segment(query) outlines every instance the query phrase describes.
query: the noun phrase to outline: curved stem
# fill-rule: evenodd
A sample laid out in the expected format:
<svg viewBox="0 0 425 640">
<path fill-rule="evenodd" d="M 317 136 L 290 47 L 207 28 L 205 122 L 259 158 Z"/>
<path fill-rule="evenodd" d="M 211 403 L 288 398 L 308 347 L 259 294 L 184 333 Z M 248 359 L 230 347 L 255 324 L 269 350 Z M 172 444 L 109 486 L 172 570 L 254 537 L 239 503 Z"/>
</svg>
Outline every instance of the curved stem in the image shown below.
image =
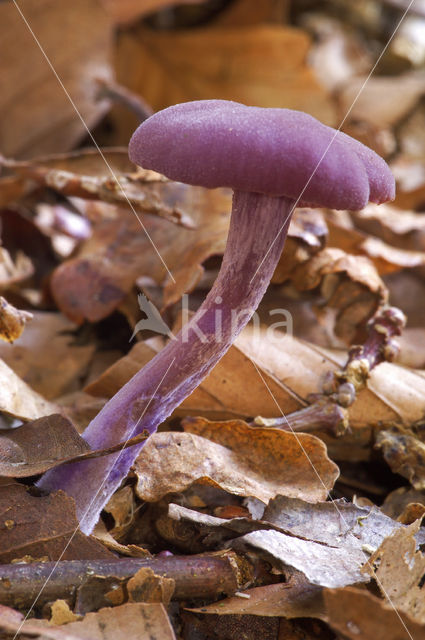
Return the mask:
<svg viewBox="0 0 425 640">
<path fill-rule="evenodd" d="M 269 283 L 281 253 L 287 232 L 293 201 L 288 199 L 235 191 L 229 233 L 221 270 L 207 298 L 190 321 L 173 340 L 129 381 L 104 407 L 88 426 L 83 436 L 93 449 L 107 447 L 126 440 L 146 429 L 152 434 L 182 401 L 197 387 L 226 352 L 255 311 Z M 62 489 L 74 498 L 81 530 L 89 534 L 97 521 L 101 510 L 125 477 L 144 443 L 118 453 L 100 458 L 58 467 L 46 473 L 37 485 L 48 490 Z"/>
</svg>

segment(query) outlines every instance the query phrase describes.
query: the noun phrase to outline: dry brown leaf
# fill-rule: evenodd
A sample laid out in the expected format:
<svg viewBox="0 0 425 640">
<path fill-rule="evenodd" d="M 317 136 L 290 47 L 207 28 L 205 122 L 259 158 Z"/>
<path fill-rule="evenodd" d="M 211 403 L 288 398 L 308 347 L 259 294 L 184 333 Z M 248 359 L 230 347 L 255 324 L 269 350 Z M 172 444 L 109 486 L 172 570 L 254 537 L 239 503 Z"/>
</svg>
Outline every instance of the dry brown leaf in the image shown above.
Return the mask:
<svg viewBox="0 0 425 640">
<path fill-rule="evenodd" d="M 0 344 L 0 356 L 10 368 L 36 391 L 48 399 L 52 400 L 76 389 L 94 354 L 95 346 L 91 344 L 83 345 L 77 344 L 71 333 L 77 326 L 59 313 L 41 312 L 35 312 L 31 322 L 22 336 L 12 345 Z"/>
<path fill-rule="evenodd" d="M 326 621 L 334 630 L 350 640 L 404 640 L 409 636 L 418 640 L 424 638 L 424 627 L 412 620 L 401 612 L 396 611 L 390 604 L 378 598 L 367 591 L 358 589 L 354 587 L 347 587 L 343 589 L 325 589 L 323 593 L 326 609 Z"/>
<path fill-rule="evenodd" d="M 6 299 L 0 296 L 0 338 L 8 342 L 14 342 L 20 337 L 25 327 L 27 322 L 33 318 L 33 314 L 18 309 L 8 303 Z"/>
<path fill-rule="evenodd" d="M 128 593 L 128 602 L 163 603 L 166 607 L 170 603 L 175 587 L 175 580 L 162 576 L 156 575 L 152 569 L 148 567 L 142 567 L 129 579 L 126 585 Z"/>
<path fill-rule="evenodd" d="M 0 163 L 8 172 L 15 176 L 22 189 L 22 195 L 26 195 L 37 188 L 52 189 L 62 196 L 77 197 L 87 200 L 97 200 L 129 209 L 137 218 L 137 213 L 145 213 L 157 215 L 182 226 L 192 227 L 193 223 L 188 215 L 175 206 L 169 206 L 159 197 L 156 183 L 165 181 L 164 177 L 155 172 L 139 169 L 129 161 L 127 149 L 115 148 L 102 150 L 102 155 L 96 150 L 86 150 L 65 154 L 37 158 L 30 162 L 19 162 L 0 158 Z M 0 179 L 0 191 L 2 186 Z"/>
<path fill-rule="evenodd" d="M 394 426 L 389 430 L 382 431 L 377 435 L 376 446 L 382 450 L 382 455 L 394 473 L 397 473 L 408 479 L 412 486 L 417 490 L 425 490 L 425 445 L 413 432 Z"/>
<path fill-rule="evenodd" d="M 86 132 L 81 121 L 48 64 L 15 5 L 9 2 L 0 4 L 0 22 L 3 26 L 0 48 L 9 54 L 2 61 L 0 90 L 1 102 L 0 137 L 2 141 L 2 153 L 12 156 L 33 156 L 42 152 L 65 151 L 71 148 Z M 105 111 L 105 105 L 95 104 L 90 87 L 93 76 L 109 77 L 110 71 L 107 60 L 110 41 L 109 19 L 97 0 L 77 0 L 71 4 L 63 0 L 25 0 L 19 6 L 58 75 L 75 102 L 86 124 L 90 128 Z"/>
<path fill-rule="evenodd" d="M 182 294 L 193 289 L 203 273 L 202 263 L 212 255 L 223 253 L 227 237 L 230 206 L 230 193 L 226 190 L 208 190 L 175 183 L 161 182 L 156 185 L 160 199 L 172 206 L 176 204 L 187 212 L 199 227 L 193 230 L 178 228 L 166 221 L 151 217 L 144 219 L 143 223 L 151 239 L 150 240 L 133 213 L 122 209 L 109 219 L 101 219 L 94 225 L 93 236 L 86 242 L 82 244 L 76 257 L 60 266 L 52 276 L 52 292 L 60 309 L 69 317 L 79 323 L 85 318 L 93 322 L 108 316 L 124 299 L 138 278 L 146 276 L 160 284 L 168 280 L 164 293 L 164 304 L 169 305 L 180 299 Z M 152 248 L 152 241 L 167 267 Z M 170 279 L 167 268 L 172 272 L 175 282 Z"/>
<path fill-rule="evenodd" d="M 92 538 L 84 535 L 78 530 L 78 522 L 75 515 L 74 501 L 61 491 L 51 495 L 36 497 L 31 495 L 25 486 L 9 479 L 3 478 L 0 485 L 0 561 L 5 564 L 29 555 L 33 558 L 52 560 L 62 559 L 66 560 L 77 559 L 113 559 L 113 555 L 102 545 Z"/>
<path fill-rule="evenodd" d="M 397 76 L 397 83 L 392 77 L 380 76 L 374 76 L 367 78 L 358 76 L 349 80 L 345 87 L 340 91 L 338 96 L 341 113 L 345 114 L 349 111 L 349 120 L 365 122 L 379 128 L 384 129 L 393 127 L 413 108 L 425 91 L 425 74 L 421 72 L 413 72 Z M 382 100 L 382 95 L 385 95 L 385 100 Z"/>
<path fill-rule="evenodd" d="M 396 198 L 393 204 L 403 210 L 416 210 L 423 211 L 425 207 L 425 164 L 423 160 L 421 151 L 421 156 L 413 158 L 409 156 L 400 155 L 390 166 L 396 178 L 397 184 Z"/>
<path fill-rule="evenodd" d="M 321 588 L 308 582 L 302 573 L 294 571 L 289 582 L 268 585 L 245 590 L 244 594 L 250 598 L 243 598 L 235 596 L 190 611 L 200 613 L 224 615 L 234 614 L 241 615 L 274 616 L 289 618 L 306 617 L 324 617 L 324 608 L 321 593 Z"/>
<path fill-rule="evenodd" d="M 56 412 L 58 407 L 44 399 L 41 395 L 34 391 L 9 368 L 4 361 L 0 359 L 0 411 L 23 420 L 33 420 Z"/>
<path fill-rule="evenodd" d="M 149 634 L 150 640 L 176 640 L 173 630 L 163 605 L 154 603 L 129 603 L 118 607 L 101 609 L 95 613 L 88 613 L 83 620 L 70 623 L 63 627 L 53 626 L 44 620 L 31 619 L 24 621 L 24 615 L 8 607 L 0 605 L 0 627 L 3 631 L 13 634 L 19 630 L 23 636 L 37 637 L 38 640 L 139 640 Z"/>
<path fill-rule="evenodd" d="M 296 499 L 286 496 L 279 496 L 270 501 L 265 510 L 262 519 L 273 524 L 281 530 L 290 534 L 334 547 L 349 549 L 363 550 L 363 545 L 370 549 L 376 549 L 387 536 L 403 526 L 384 514 L 376 507 L 361 507 L 342 499 L 329 502 L 322 502 L 312 505 L 300 499 Z M 363 553 L 363 562 L 367 562 L 368 556 Z"/>
<path fill-rule="evenodd" d="M 267 559 L 272 559 L 279 568 L 288 565 L 304 573 L 309 582 L 322 586 L 333 587 L 341 587 L 361 582 L 367 581 L 360 571 L 364 561 L 364 552 L 359 550 L 334 547 L 330 547 L 308 540 L 304 540 L 272 530 L 265 530 L 261 531 L 254 531 L 232 541 L 231 546 L 237 550 L 240 549 L 253 548 L 264 553 Z"/>
<path fill-rule="evenodd" d="M 400 517 L 411 504 L 420 504 L 425 507 L 425 492 L 416 490 L 409 487 L 401 487 L 389 493 L 381 507 L 381 509 L 385 514 L 394 519 L 399 519 Z"/>
<path fill-rule="evenodd" d="M 369 234 L 373 234 L 392 246 L 406 250 L 422 252 L 425 250 L 425 222 L 423 214 L 417 213 L 407 210 L 400 210 L 394 206 L 384 204 L 379 206 L 370 204 L 359 212 L 355 212 L 351 214 L 356 227 Z"/>
<path fill-rule="evenodd" d="M 392 605 L 409 616 L 414 620 L 425 625 L 425 599 L 423 595 L 423 577 L 425 573 L 425 556 L 417 548 L 417 543 L 414 536 L 419 531 L 422 517 L 412 524 L 395 531 L 383 541 L 381 545 L 370 558 L 370 564 L 363 569 L 372 577 L 376 576 L 377 582 L 383 596 L 391 599 Z"/>
<path fill-rule="evenodd" d="M 110 500 L 104 508 L 105 511 L 111 515 L 114 521 L 114 527 L 108 531 L 110 535 L 118 539 L 124 534 L 133 523 L 136 509 L 134 493 L 132 487 L 128 486 L 124 486 L 113 494 Z"/>
<path fill-rule="evenodd" d="M 185 429 L 193 433 L 166 432 L 154 434 L 147 442 L 136 462 L 135 469 L 138 479 L 136 491 L 141 500 L 156 502 L 169 493 L 183 491 L 197 480 L 220 487 L 232 494 L 255 497 L 266 503 L 277 494 L 303 497 L 309 501 L 323 500 L 333 485 L 338 475 L 338 468 L 327 457 L 323 443 L 313 436 L 301 434 L 297 437 L 286 432 L 272 429 L 251 428 L 240 420 L 226 423 L 212 423 L 203 419 L 185 420 Z M 321 481 L 311 466 L 311 461 L 319 471 Z"/>
<path fill-rule="evenodd" d="M 53 625 L 61 625 L 76 621 L 80 618 L 71 610 L 69 605 L 66 600 L 59 599 L 52 603 L 51 608 L 51 616 L 49 622 Z"/>
<path fill-rule="evenodd" d="M 322 294 L 326 301 L 328 307 L 335 308 L 338 312 L 335 328 L 335 333 L 349 343 L 357 339 L 359 334 L 368 320 L 372 317 L 379 307 L 386 303 L 388 299 L 388 292 L 371 261 L 364 257 L 350 255 L 339 249 L 333 248 L 326 248 L 315 255 L 307 262 L 296 267 L 291 274 L 291 278 L 295 286 L 301 291 L 313 289 L 320 286 Z"/>
<path fill-rule="evenodd" d="M 309 37 L 302 30 L 274 25 L 199 28 L 188 31 L 151 31 L 142 27 L 129 32 L 121 33 L 117 43 L 116 70 L 118 81 L 144 97 L 156 111 L 172 104 L 197 99 L 227 99 L 265 107 L 285 107 L 308 112 L 327 124 L 335 123 L 334 106 L 324 89 L 319 84 L 305 62 L 310 45 Z M 120 121 L 123 136 L 128 136 L 135 123 Z"/>
<path fill-rule="evenodd" d="M 65 418 L 58 414 L 53 414 L 23 425 L 21 427 L 0 431 L 0 475 L 11 477 L 26 477 L 40 474 L 57 464 L 59 460 L 71 458 L 91 450 L 89 445 L 80 437 L 71 423 Z"/>
</svg>

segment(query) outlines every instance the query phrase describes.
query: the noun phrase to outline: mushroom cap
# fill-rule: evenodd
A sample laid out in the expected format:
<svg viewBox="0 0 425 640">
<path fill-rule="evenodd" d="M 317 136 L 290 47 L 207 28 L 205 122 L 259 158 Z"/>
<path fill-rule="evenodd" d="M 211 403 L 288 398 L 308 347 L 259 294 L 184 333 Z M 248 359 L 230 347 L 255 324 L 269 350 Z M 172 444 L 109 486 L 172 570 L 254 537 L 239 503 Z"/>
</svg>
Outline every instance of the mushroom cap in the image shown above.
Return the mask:
<svg viewBox="0 0 425 640">
<path fill-rule="evenodd" d="M 337 209 L 361 210 L 369 201 L 380 203 L 393 199 L 395 194 L 394 178 L 386 162 L 370 149 L 347 135 L 323 124 L 308 114 L 287 109 L 252 107 L 225 100 L 203 100 L 174 105 L 155 114 L 141 124 L 132 136 L 129 147 L 130 160 L 142 167 L 160 172 L 172 180 L 209 188 L 228 187 L 237 190 L 287 197 L 298 201 L 298 205 L 321 206 Z"/>
</svg>

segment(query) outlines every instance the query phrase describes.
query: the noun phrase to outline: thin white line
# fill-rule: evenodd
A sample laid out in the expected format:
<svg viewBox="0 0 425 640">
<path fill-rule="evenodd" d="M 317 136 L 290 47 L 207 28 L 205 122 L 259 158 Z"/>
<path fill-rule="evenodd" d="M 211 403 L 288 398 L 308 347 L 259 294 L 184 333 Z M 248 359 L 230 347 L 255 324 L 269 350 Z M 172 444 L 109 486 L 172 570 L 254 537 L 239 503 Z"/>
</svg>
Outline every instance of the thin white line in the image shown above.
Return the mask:
<svg viewBox="0 0 425 640">
<path fill-rule="evenodd" d="M 53 574 L 56 570 L 66 551 L 77 533 L 79 529 L 79 524 L 74 530 L 65 546 L 39 591 L 32 604 L 21 623 L 13 638 L 15 640 L 22 629 L 24 624 L 28 618 L 37 602 L 51 578 Z M 151 403 L 161 385 L 174 362 L 176 358 L 173 359 L 168 367 L 138 419 L 131 431 L 116 459 L 115 464 L 117 463 L 124 450 L 127 443 L 133 436 L 134 432 L 136 429 Z M 90 502 L 79 523 L 83 522 L 110 475 L 112 469 L 107 476 L 103 480 L 99 486 L 97 491 L 93 498 Z"/>
<path fill-rule="evenodd" d="M 315 167 L 313 171 L 283 222 L 280 229 L 275 238 L 271 243 L 250 281 L 251 284 L 255 277 L 281 233 L 287 222 L 300 201 L 305 191 L 313 178 L 326 155 L 341 129 L 350 114 L 368 82 L 373 74 L 376 68 L 405 18 L 415 0 L 411 0 L 408 6 L 404 12 L 394 31 L 386 44 L 382 50 L 379 56 L 365 80 L 360 88 L 351 105 L 333 136 Z"/>
<path fill-rule="evenodd" d="M 49 66 L 72 106 L 101 157 L 108 169 L 121 192 L 139 223 L 170 277 L 175 284 L 176 282 L 173 276 L 141 219 L 135 210 L 120 182 L 84 120 L 80 112 L 56 71 L 52 63 L 32 29 L 23 13 L 18 5 L 16 0 L 12 0 L 16 8 Z"/>
<path fill-rule="evenodd" d="M 266 381 L 257 365 L 252 358 L 248 356 L 250 360 L 264 384 L 282 416 L 286 422 L 292 434 L 295 438 L 299 446 L 306 457 L 313 470 L 320 482 L 324 487 L 330 501 L 344 524 L 347 528 L 347 533 L 354 538 L 356 537 L 350 532 L 350 526 L 332 497 L 324 482 L 303 445 L 296 431 L 291 426 L 273 393 Z M 410 640 L 414 640 L 401 616 L 376 574 L 365 552 L 360 548 L 359 550 L 362 552 L 365 558 L 365 562 L 372 570 L 374 577 L 381 589 L 385 597 L 399 619 Z"/>
</svg>

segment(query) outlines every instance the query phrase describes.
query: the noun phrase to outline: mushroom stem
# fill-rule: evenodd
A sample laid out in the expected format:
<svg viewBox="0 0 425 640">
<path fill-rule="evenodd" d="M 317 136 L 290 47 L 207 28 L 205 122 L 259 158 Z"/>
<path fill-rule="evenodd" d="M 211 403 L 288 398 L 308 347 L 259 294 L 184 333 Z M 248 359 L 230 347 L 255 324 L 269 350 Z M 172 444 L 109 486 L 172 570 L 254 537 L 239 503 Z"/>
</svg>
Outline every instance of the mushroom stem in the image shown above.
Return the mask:
<svg viewBox="0 0 425 640">
<path fill-rule="evenodd" d="M 157 428 L 190 393 L 194 391 L 229 348 L 255 311 L 272 277 L 284 245 L 294 201 L 284 197 L 273 197 L 261 194 L 236 191 L 234 196 L 229 234 L 220 272 L 207 298 L 190 321 L 168 345 L 146 365 L 107 403 L 86 429 L 82 436 L 93 449 L 104 448 L 125 441 L 146 429 L 151 435 Z M 125 477 L 144 444 L 142 443 L 118 453 L 92 460 L 60 466 L 46 473 L 37 485 L 46 490 L 62 489 L 74 498 L 81 530 L 88 534 L 93 530 L 102 509 Z"/>
</svg>

